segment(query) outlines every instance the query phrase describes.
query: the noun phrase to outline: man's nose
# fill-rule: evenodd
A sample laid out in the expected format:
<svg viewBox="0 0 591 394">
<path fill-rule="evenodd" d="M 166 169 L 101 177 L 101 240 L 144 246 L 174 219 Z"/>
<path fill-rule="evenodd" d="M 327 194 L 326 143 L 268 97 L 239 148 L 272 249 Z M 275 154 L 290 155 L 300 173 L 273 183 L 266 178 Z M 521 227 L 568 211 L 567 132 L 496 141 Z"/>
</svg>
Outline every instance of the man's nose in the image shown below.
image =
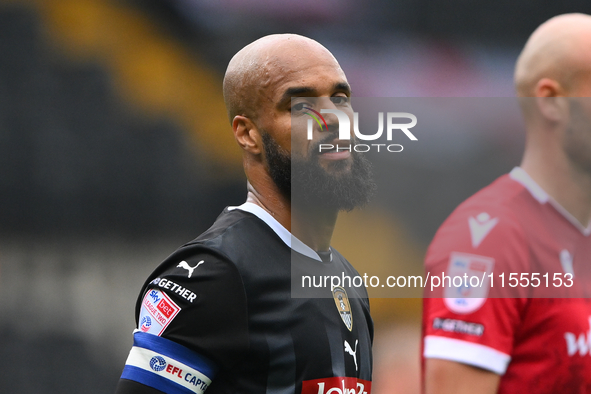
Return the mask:
<svg viewBox="0 0 591 394">
<path fill-rule="evenodd" d="M 349 139 L 351 134 L 351 120 L 346 112 L 333 108 L 331 109 L 321 109 L 320 113 L 321 112 L 325 118 L 327 123 L 328 131 L 337 132 L 339 136 L 339 139 Z"/>
</svg>

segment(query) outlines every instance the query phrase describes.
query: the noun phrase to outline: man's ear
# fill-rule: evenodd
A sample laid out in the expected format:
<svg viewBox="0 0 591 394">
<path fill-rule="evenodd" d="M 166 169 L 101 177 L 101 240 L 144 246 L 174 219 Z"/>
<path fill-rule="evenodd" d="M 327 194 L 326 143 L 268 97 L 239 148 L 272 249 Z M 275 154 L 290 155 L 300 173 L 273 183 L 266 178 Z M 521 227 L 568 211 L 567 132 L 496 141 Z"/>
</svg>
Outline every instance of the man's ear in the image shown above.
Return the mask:
<svg viewBox="0 0 591 394">
<path fill-rule="evenodd" d="M 262 138 L 258 129 L 250 118 L 240 115 L 233 117 L 232 126 L 234 134 L 236 140 L 243 150 L 256 155 L 262 154 Z"/>
<path fill-rule="evenodd" d="M 534 93 L 537 107 L 543 117 L 552 122 L 559 122 L 567 116 L 568 110 L 568 102 L 566 97 L 566 93 L 560 84 L 555 80 L 547 78 L 541 78 L 536 85 Z"/>
</svg>

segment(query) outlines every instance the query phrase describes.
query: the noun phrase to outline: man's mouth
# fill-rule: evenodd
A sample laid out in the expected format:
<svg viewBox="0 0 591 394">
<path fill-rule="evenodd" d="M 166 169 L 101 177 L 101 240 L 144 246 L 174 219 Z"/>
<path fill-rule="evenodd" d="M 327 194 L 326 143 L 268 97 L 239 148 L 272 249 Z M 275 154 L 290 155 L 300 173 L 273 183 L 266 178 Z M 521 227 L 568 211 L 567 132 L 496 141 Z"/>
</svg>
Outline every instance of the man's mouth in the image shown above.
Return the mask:
<svg viewBox="0 0 591 394">
<path fill-rule="evenodd" d="M 318 153 L 323 159 L 334 160 L 341 160 L 349 158 L 351 155 L 351 151 L 352 149 L 350 141 L 338 140 L 334 140 L 327 143 L 322 143 L 318 145 Z"/>
</svg>

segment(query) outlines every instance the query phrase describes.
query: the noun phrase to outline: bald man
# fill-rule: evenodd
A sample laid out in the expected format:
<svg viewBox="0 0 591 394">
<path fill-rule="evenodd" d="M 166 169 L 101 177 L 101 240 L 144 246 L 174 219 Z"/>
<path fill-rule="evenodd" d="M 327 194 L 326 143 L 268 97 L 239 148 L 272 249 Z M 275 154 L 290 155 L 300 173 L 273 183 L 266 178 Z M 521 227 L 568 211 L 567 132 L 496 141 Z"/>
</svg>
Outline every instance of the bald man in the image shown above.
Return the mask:
<svg viewBox="0 0 591 394">
<path fill-rule="evenodd" d="M 587 278 L 591 264 L 591 85 L 591 16 L 578 14 L 556 16 L 540 26 L 529 38 L 516 64 L 515 75 L 516 88 L 526 123 L 526 144 L 522 164 L 461 204 L 442 225 L 429 248 L 426 258 L 426 269 L 436 272 L 464 267 L 506 273 L 506 282 L 510 273 L 525 274 L 528 279 L 531 272 L 549 273 L 576 285 L 570 288 L 543 290 L 544 285 L 527 288 L 533 294 L 542 294 L 549 298 L 425 298 L 423 324 L 424 387 L 427 394 L 496 393 L 574 394 L 591 393 L 591 307 L 588 283 L 578 282 Z M 583 298 L 563 298 L 574 293 Z"/>
<path fill-rule="evenodd" d="M 224 97 L 235 138 L 243 153 L 243 166 L 248 181 L 246 202 L 239 206 L 226 208 L 210 229 L 172 254 L 147 279 L 137 300 L 134 344 L 125 365 L 117 390 L 119 394 L 142 393 L 261 393 L 371 393 L 373 328 L 366 289 L 326 284 L 292 298 L 292 277 L 318 274 L 354 277 L 359 274 L 330 244 L 338 213 L 366 203 L 374 187 L 367 159 L 347 150 L 319 153 L 319 143 L 338 140 L 337 117 L 325 116 L 328 128 L 314 128 L 312 140 L 306 138 L 306 111 L 337 108 L 353 115 L 349 104 L 350 88 L 345 75 L 333 55 L 317 42 L 300 35 L 268 35 L 243 48 L 230 61 L 224 80 Z M 340 141 L 345 147 L 351 141 Z"/>
</svg>

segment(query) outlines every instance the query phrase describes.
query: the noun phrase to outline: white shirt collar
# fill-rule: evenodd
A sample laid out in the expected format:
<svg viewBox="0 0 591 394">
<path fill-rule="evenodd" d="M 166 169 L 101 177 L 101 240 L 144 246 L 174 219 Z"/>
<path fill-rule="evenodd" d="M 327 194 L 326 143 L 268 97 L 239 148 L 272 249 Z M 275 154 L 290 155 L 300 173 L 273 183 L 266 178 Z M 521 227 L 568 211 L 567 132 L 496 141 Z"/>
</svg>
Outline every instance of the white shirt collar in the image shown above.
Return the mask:
<svg viewBox="0 0 591 394">
<path fill-rule="evenodd" d="M 318 253 L 294 236 L 284 227 L 268 212 L 261 207 L 251 202 L 246 202 L 239 206 L 228 207 L 229 211 L 237 209 L 254 214 L 256 216 L 267 224 L 282 240 L 285 244 L 293 250 L 299 253 L 315 260 L 322 261 Z M 332 260 L 332 252 L 331 254 L 331 262 Z"/>
<path fill-rule="evenodd" d="M 515 167 L 509 174 L 511 178 L 524 186 L 536 200 L 542 204 L 549 202 L 553 207 L 586 236 L 591 235 L 591 222 L 586 228 L 569 212 L 544 191 L 529 175 L 525 170 L 520 167 Z"/>
<path fill-rule="evenodd" d="M 520 167 L 515 167 L 509 174 L 511 178 L 524 186 L 536 200 L 542 204 L 546 203 L 550 198 L 548 194 L 531 178 L 527 172 Z"/>
</svg>

